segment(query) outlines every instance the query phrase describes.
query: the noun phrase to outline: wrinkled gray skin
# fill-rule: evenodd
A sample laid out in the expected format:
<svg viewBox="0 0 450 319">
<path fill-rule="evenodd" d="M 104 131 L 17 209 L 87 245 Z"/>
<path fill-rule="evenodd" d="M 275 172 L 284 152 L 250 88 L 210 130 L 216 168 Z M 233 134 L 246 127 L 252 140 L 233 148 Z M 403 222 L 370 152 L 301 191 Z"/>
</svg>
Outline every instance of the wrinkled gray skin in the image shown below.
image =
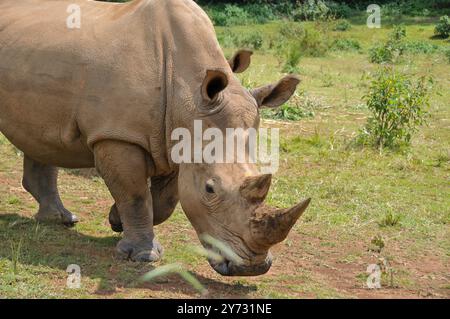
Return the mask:
<svg viewBox="0 0 450 319">
<path fill-rule="evenodd" d="M 228 245 L 243 261 L 238 264 L 230 260 L 210 261 L 213 268 L 223 275 L 258 275 L 267 272 L 271 264 L 270 247 L 284 239 L 293 225 L 309 204 L 307 200 L 289 209 L 271 209 L 262 204 L 270 187 L 271 175 L 260 175 L 254 164 L 175 164 L 169 156 L 175 142 L 170 140 L 172 129 L 183 127 L 192 130 L 194 120 L 202 119 L 204 128 L 215 127 L 225 132 L 225 128 L 258 128 L 260 107 L 276 107 L 287 101 L 294 92 L 299 81 L 295 76 L 288 76 L 276 83 L 247 91 L 233 74 L 245 71 L 250 63 L 251 52 L 242 49 L 227 62 L 216 39 L 213 27 L 208 17 L 192 0 L 136 0 L 126 4 L 116 4 L 79 0 L 64 1 L 38 0 L 1 0 L 0 8 L 0 131 L 25 154 L 23 185 L 40 204 L 36 220 L 58 222 L 72 227 L 79 219 L 63 206 L 57 190 L 57 167 L 78 168 L 95 166 L 104 180 L 114 199 L 109 218 L 113 231 L 123 231 L 123 237 L 116 247 L 118 255 L 126 259 L 148 262 L 159 260 L 163 249 L 155 238 L 153 227 L 169 218 L 179 200 L 184 211 L 199 235 L 208 234 Z M 82 29 L 68 29 L 65 24 L 68 4 L 81 5 Z"/>
</svg>

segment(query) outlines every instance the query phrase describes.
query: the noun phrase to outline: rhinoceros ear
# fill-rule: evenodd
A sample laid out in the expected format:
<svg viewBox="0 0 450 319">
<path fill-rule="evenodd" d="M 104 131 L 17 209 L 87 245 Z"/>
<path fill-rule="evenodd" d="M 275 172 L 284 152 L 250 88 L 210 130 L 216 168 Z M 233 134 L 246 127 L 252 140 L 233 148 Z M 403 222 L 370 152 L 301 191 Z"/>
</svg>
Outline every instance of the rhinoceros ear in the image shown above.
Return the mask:
<svg viewBox="0 0 450 319">
<path fill-rule="evenodd" d="M 202 96 L 204 100 L 210 102 L 215 100 L 221 91 L 222 91 L 227 87 L 228 83 L 228 79 L 227 75 L 223 72 L 219 70 L 207 70 L 205 78 L 203 81 L 201 89 Z"/>
<path fill-rule="evenodd" d="M 234 55 L 228 62 L 231 68 L 234 73 L 241 73 L 245 71 L 249 66 L 251 62 L 251 56 L 253 52 L 249 50 L 238 50 Z"/>
<path fill-rule="evenodd" d="M 286 76 L 277 83 L 264 86 L 251 90 L 251 93 L 254 97 L 259 107 L 271 107 L 269 108 L 277 107 L 287 102 L 294 93 L 298 84 L 300 83 L 300 79 L 296 76 L 290 75 Z"/>
</svg>

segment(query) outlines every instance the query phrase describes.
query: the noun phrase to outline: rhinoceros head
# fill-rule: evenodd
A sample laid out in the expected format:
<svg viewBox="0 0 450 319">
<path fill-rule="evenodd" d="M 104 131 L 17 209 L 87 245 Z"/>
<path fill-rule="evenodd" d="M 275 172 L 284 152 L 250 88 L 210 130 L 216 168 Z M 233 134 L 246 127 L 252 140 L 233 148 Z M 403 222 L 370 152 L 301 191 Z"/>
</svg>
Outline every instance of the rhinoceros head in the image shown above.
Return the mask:
<svg viewBox="0 0 450 319">
<path fill-rule="evenodd" d="M 182 207 L 206 248 L 210 248 L 210 244 L 203 240 L 203 235 L 207 234 L 225 244 L 239 256 L 239 261 L 231 260 L 222 253 L 222 261 L 210 260 L 211 266 L 221 275 L 259 275 L 267 272 L 271 265 L 270 247 L 284 240 L 295 223 L 308 206 L 309 199 L 291 208 L 285 209 L 274 209 L 265 205 L 264 201 L 271 185 L 271 174 L 260 174 L 255 164 L 249 162 L 243 163 L 182 163 L 179 167 L 179 194 Z M 229 128 L 259 128 L 259 108 L 263 106 L 268 107 L 276 107 L 286 102 L 294 92 L 299 81 L 297 77 L 287 76 L 277 83 L 250 90 L 244 88 L 230 70 L 229 74 L 219 70 L 208 70 L 200 89 L 201 102 L 196 107 L 201 110 L 198 118 L 203 121 L 203 128 L 217 128 L 224 132 Z M 251 52 L 240 50 L 228 63 L 234 73 L 245 71 L 249 64 Z"/>
</svg>

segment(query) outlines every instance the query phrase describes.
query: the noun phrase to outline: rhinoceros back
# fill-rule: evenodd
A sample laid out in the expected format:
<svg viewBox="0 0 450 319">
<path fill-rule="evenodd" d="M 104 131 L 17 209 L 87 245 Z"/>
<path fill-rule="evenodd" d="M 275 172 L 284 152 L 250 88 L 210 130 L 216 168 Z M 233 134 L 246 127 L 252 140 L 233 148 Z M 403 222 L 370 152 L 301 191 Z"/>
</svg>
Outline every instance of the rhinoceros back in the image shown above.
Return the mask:
<svg viewBox="0 0 450 319">
<path fill-rule="evenodd" d="M 158 87 L 158 79 L 149 62 L 148 41 L 144 41 L 144 30 L 138 27 L 140 23 L 139 1 L 129 4 L 113 4 L 85 1 L 13 0 L 1 0 L 0 5 L 0 131 L 15 145 L 31 157 L 44 162 L 66 167 L 93 166 L 92 145 L 102 139 L 118 139 L 138 144 L 147 149 L 149 137 L 148 124 L 152 116 L 149 98 Z M 68 28 L 66 21 L 70 14 L 67 10 L 70 4 L 79 4 L 81 11 L 81 28 Z M 136 27 L 132 38 L 127 32 Z"/>
</svg>

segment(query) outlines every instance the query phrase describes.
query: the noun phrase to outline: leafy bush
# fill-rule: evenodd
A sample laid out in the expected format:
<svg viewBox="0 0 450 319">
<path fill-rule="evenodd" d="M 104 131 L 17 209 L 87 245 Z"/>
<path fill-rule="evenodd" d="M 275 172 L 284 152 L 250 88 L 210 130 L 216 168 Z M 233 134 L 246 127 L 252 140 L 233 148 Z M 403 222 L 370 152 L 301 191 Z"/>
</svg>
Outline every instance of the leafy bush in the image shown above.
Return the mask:
<svg viewBox="0 0 450 319">
<path fill-rule="evenodd" d="M 387 147 L 394 147 L 402 144 L 409 144 L 413 133 L 417 131 L 419 125 L 424 124 L 427 116 L 427 109 L 429 106 L 429 88 L 427 80 L 423 77 L 415 82 L 408 79 L 405 75 L 398 73 L 392 68 L 383 68 L 377 73 L 376 77 L 371 83 L 368 94 L 364 97 L 368 108 L 371 114 L 366 125 L 359 135 L 359 142 L 363 144 L 369 144 L 380 148 Z"/>
<path fill-rule="evenodd" d="M 208 14 L 215 25 L 220 26 L 225 26 L 244 25 L 249 23 L 250 19 L 249 14 L 242 8 L 236 5 L 231 4 L 227 4 L 222 8 L 215 8 L 217 7 L 207 9 Z"/>
<path fill-rule="evenodd" d="M 448 61 L 449 64 L 450 62 L 450 48 L 446 50 L 445 53 L 444 53 Z"/>
<path fill-rule="evenodd" d="M 300 61 L 301 57 L 301 49 L 297 42 L 295 43 L 290 45 L 286 51 L 285 58 L 285 63 L 283 67 L 282 71 L 288 73 L 298 73 L 299 71 L 298 65 Z"/>
<path fill-rule="evenodd" d="M 335 31 L 346 31 L 350 29 L 351 28 L 351 24 L 346 20 L 345 19 L 343 20 L 338 20 L 333 29 Z"/>
<path fill-rule="evenodd" d="M 354 10 L 351 7 L 344 3 L 328 2 L 327 5 L 329 8 L 332 16 L 336 18 L 350 18 Z"/>
<path fill-rule="evenodd" d="M 222 47 L 229 48 L 245 48 L 249 49 L 258 50 L 262 48 L 264 40 L 261 34 L 257 32 L 246 33 L 241 35 L 228 30 L 225 31 L 225 32 L 218 34 L 218 40 Z"/>
<path fill-rule="evenodd" d="M 310 21 L 314 21 L 319 19 L 323 19 L 327 17 L 331 14 L 331 10 L 324 1 L 320 0 L 308 0 L 310 1 L 298 2 L 296 8 L 292 13 L 292 17 L 294 21 L 304 21 L 302 20 Z"/>
<path fill-rule="evenodd" d="M 251 33 L 243 35 L 241 38 L 238 38 L 238 47 L 240 47 L 257 50 L 261 49 L 263 45 L 263 38 L 261 34 L 257 32 L 253 32 Z"/>
<path fill-rule="evenodd" d="M 310 97 L 303 92 L 296 92 L 290 100 L 289 103 L 285 104 L 278 108 L 272 109 L 262 109 L 261 114 L 262 118 L 271 119 L 293 121 L 297 121 L 303 118 L 314 117 L 314 110 L 323 106 L 320 101 L 312 97 Z"/>
<path fill-rule="evenodd" d="M 293 62 L 300 60 L 300 56 L 309 56 L 316 57 L 325 55 L 329 48 L 328 38 L 325 37 L 326 32 L 318 31 L 319 27 L 312 29 L 304 29 L 299 23 L 285 23 L 280 27 L 279 34 L 276 41 L 277 57 L 283 60 L 290 60 Z M 287 61 L 288 67 L 294 65 Z"/>
<path fill-rule="evenodd" d="M 298 39 L 302 38 L 305 34 L 305 30 L 303 26 L 299 23 L 291 22 L 286 22 L 282 24 L 281 25 L 279 29 L 279 33 L 282 38 L 291 39 Z"/>
<path fill-rule="evenodd" d="M 438 23 L 435 27 L 434 33 L 438 36 L 442 38 L 445 38 L 449 37 L 450 33 L 450 19 L 446 14 L 445 16 L 441 16 Z"/>
<path fill-rule="evenodd" d="M 229 48 L 235 48 L 239 47 L 239 36 L 235 33 L 229 30 L 226 30 L 222 33 L 218 33 L 217 37 L 219 42 L 222 47 Z"/>
<path fill-rule="evenodd" d="M 404 48 L 405 52 L 411 53 L 414 54 L 429 54 L 434 53 L 440 50 L 440 46 L 437 45 L 432 43 L 421 41 L 408 41 L 404 43 Z"/>
<path fill-rule="evenodd" d="M 299 49 L 304 56 L 308 56 L 317 57 L 324 56 L 327 52 L 329 48 L 328 42 L 324 35 L 320 32 L 314 29 L 305 30 L 303 38 L 299 42 Z"/>
<path fill-rule="evenodd" d="M 356 40 L 352 39 L 347 39 L 343 38 L 345 39 L 338 39 L 334 40 L 331 46 L 332 50 L 349 51 L 361 51 L 361 47 L 360 43 Z"/>
<path fill-rule="evenodd" d="M 406 36 L 406 29 L 402 26 L 394 26 L 394 28 L 385 44 L 380 45 L 372 47 L 369 51 L 369 58 L 372 63 L 392 63 L 396 61 L 404 52 L 405 48 L 404 39 Z"/>
<path fill-rule="evenodd" d="M 272 8 L 272 7 L 266 4 L 251 4 L 244 6 L 245 10 L 252 16 L 252 19 L 255 23 L 262 24 L 275 19 L 277 17 Z"/>
</svg>

